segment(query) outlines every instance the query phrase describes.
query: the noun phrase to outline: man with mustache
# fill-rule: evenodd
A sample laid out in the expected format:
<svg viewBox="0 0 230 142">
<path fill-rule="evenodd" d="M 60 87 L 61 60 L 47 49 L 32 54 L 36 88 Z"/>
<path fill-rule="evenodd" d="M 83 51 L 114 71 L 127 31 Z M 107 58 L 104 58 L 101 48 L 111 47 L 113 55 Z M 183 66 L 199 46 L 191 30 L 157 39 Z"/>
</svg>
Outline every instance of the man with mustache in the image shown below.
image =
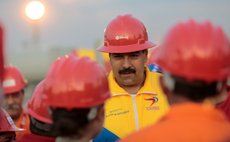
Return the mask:
<svg viewBox="0 0 230 142">
<path fill-rule="evenodd" d="M 4 95 L 3 106 L 6 111 L 7 111 L 14 121 L 17 127 L 25 129 L 26 131 L 18 133 L 17 134 L 17 139 L 21 137 L 23 135 L 27 133 L 29 133 L 29 117 L 28 115 L 23 109 L 24 94 L 24 90 L 27 84 L 27 82 L 22 74 L 17 67 L 10 65 L 4 67 L 3 89 Z"/>
<path fill-rule="evenodd" d="M 111 142 L 121 138 L 131 133 L 156 122 L 168 109 L 168 103 L 165 96 L 163 94 L 158 80 L 161 74 L 156 72 L 150 72 L 146 65 L 148 49 L 157 46 L 148 40 L 147 30 L 142 22 L 130 15 L 120 15 L 111 21 L 106 28 L 104 35 L 104 46 L 100 47 L 98 50 L 102 52 L 109 53 L 111 68 L 112 69 L 108 76 L 112 97 L 106 102 L 105 109 L 105 122 L 103 131 L 93 140 L 97 142 L 107 141 Z"/>
</svg>

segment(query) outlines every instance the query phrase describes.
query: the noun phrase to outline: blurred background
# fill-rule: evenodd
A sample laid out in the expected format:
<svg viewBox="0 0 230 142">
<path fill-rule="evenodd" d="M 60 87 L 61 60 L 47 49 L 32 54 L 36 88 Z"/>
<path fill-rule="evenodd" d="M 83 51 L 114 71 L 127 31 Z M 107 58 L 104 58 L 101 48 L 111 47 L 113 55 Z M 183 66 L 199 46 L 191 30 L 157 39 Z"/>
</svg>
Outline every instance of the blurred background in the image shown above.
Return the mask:
<svg viewBox="0 0 230 142">
<path fill-rule="evenodd" d="M 25 102 L 30 96 L 34 88 L 39 81 L 43 79 L 50 65 L 57 57 L 68 53 L 72 53 L 81 56 L 85 55 L 101 63 L 109 58 L 95 51 L 95 48 L 101 45 L 103 38 L 103 32 L 107 24 L 118 15 L 125 14 L 131 14 L 142 21 L 147 28 L 150 40 L 158 44 L 160 43 L 162 38 L 169 28 L 177 22 L 192 18 L 199 21 L 210 20 L 215 24 L 221 26 L 229 36 L 230 34 L 230 7 L 230 0 L 145 0 L 62 0 L 36 0 L 42 3 L 27 5 L 33 0 L 0 0 L 0 23 L 4 26 L 5 30 L 6 63 L 15 65 L 22 71 L 29 83 L 26 92 L 27 96 Z"/>
</svg>

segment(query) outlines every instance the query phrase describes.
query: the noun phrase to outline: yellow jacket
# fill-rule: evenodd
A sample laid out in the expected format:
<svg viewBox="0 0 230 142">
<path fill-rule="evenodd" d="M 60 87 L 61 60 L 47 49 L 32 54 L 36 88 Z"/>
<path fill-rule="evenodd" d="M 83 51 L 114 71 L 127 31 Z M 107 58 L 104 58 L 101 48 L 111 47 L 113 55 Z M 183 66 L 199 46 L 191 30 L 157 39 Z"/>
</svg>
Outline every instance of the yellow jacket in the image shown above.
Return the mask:
<svg viewBox="0 0 230 142">
<path fill-rule="evenodd" d="M 124 89 L 119 86 L 115 80 L 112 72 L 110 72 L 109 77 L 109 83 L 112 96 L 105 104 L 105 119 L 104 128 L 118 137 L 122 138 L 135 131 L 154 123 L 159 120 L 161 116 L 165 114 L 169 107 L 166 97 L 163 93 L 160 86 L 159 82 L 159 78 L 162 74 L 155 72 L 150 72 L 148 68 L 146 68 L 146 79 L 143 87 L 139 90 L 137 94 L 128 94 Z"/>
</svg>

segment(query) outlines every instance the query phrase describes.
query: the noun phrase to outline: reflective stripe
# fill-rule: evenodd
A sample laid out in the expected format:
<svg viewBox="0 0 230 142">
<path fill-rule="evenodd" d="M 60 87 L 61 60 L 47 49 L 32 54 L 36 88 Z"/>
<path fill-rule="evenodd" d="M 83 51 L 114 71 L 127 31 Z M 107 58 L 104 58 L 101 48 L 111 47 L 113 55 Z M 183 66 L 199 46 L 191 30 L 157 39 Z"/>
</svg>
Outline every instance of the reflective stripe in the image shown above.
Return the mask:
<svg viewBox="0 0 230 142">
<path fill-rule="evenodd" d="M 138 115 L 136 103 L 136 94 L 131 94 L 132 98 L 133 105 L 134 115 L 136 126 L 136 130 L 140 129 L 139 128 L 138 119 Z"/>
<path fill-rule="evenodd" d="M 4 80 L 3 83 L 3 87 L 5 88 L 9 87 L 13 87 L 16 86 L 16 80 L 14 79 L 6 79 L 8 80 Z"/>
<path fill-rule="evenodd" d="M 23 112 L 21 120 L 19 126 L 21 128 L 25 128 L 26 126 L 27 121 L 26 123 L 27 119 L 26 117 L 28 116 L 26 116 L 27 114 Z"/>
</svg>

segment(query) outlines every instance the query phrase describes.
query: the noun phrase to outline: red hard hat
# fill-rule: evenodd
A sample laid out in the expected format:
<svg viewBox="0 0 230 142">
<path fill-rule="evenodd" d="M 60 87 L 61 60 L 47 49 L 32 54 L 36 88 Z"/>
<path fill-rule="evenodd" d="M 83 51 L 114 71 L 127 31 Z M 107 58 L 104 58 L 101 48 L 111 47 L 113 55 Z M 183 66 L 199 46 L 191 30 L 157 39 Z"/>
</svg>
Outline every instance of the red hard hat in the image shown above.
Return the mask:
<svg viewBox="0 0 230 142">
<path fill-rule="evenodd" d="M 7 94 L 17 92 L 25 88 L 27 84 L 27 82 L 22 74 L 17 67 L 10 65 L 9 66 L 5 66 L 4 69 L 4 73 L 3 86 L 4 94 Z"/>
<path fill-rule="evenodd" d="M 208 82 L 216 81 L 221 80 L 226 80 L 230 73 L 230 44 L 228 38 L 220 27 L 215 27 L 209 22 L 202 23 L 198 23 L 192 19 L 187 22 L 183 23 L 179 23 L 174 27 L 170 31 L 159 49 L 155 57 L 157 63 L 163 70 L 167 71 L 172 74 L 183 77 L 187 79 L 194 80 L 204 80 Z"/>
<path fill-rule="evenodd" d="M 18 128 L 16 126 L 14 123 L 14 122 L 8 113 L 2 108 L 0 108 L 0 132 L 13 132 L 24 131 L 24 129 Z"/>
<path fill-rule="evenodd" d="M 107 78 L 105 72 L 99 64 L 92 60 L 87 57 L 77 57 L 72 55 L 68 56 L 69 55 L 62 57 L 58 58 L 52 65 L 48 72 L 47 77 L 46 75 L 44 94 L 46 95 L 48 103 L 51 107 L 60 107 L 69 109 L 78 108 L 87 108 L 99 105 L 99 104 L 103 104 L 106 99 L 110 97 L 110 93 Z"/>
<path fill-rule="evenodd" d="M 4 68 L 3 70 L 4 60 L 4 44 L 3 39 L 4 41 L 3 36 L 3 28 L 0 23 L 0 79 L 1 83 L 3 79 L 3 74 Z"/>
<path fill-rule="evenodd" d="M 108 25 L 104 33 L 104 46 L 100 47 L 98 50 L 102 52 L 113 53 L 122 53 L 133 52 L 142 50 L 150 48 L 156 45 L 149 41 L 148 40 L 148 35 L 145 27 L 143 23 L 130 15 L 122 15 L 124 16 L 119 16 L 112 20 Z"/>
<path fill-rule="evenodd" d="M 44 80 L 42 80 L 36 87 L 32 95 L 32 96 L 28 102 L 28 104 L 27 106 L 29 115 L 30 115 L 34 118 L 40 121 L 51 124 L 52 122 L 52 120 L 48 112 L 48 105 L 46 100 L 45 102 L 45 99 L 41 98 L 45 96 L 43 94 L 44 84 Z"/>
</svg>

